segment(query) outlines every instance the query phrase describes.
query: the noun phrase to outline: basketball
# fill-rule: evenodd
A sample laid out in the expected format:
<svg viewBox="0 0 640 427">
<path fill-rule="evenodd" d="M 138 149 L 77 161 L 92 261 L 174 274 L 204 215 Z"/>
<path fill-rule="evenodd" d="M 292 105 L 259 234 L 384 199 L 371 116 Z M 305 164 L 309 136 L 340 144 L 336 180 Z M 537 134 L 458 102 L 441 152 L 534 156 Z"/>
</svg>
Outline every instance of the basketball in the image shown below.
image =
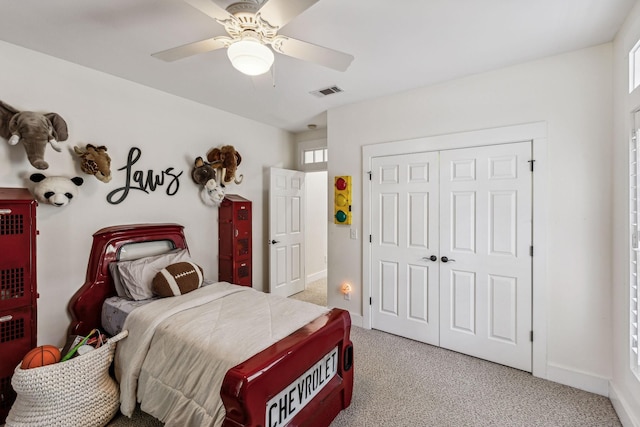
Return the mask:
<svg viewBox="0 0 640 427">
<path fill-rule="evenodd" d="M 59 362 L 61 358 L 61 354 L 59 349 L 52 345 L 43 345 L 30 350 L 23 358 L 21 366 L 22 369 L 29 369 L 43 366 Z"/>
</svg>

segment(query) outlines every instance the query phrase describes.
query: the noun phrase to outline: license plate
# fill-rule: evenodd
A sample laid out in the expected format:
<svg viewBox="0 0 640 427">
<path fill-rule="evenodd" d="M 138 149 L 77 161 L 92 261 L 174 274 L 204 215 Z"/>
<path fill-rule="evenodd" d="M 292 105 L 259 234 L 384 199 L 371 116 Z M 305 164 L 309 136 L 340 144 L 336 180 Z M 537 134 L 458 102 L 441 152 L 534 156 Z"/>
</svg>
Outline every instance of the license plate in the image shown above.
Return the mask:
<svg viewBox="0 0 640 427">
<path fill-rule="evenodd" d="M 267 427 L 275 427 L 284 426 L 314 398 L 329 382 L 337 373 L 338 354 L 338 347 L 336 347 L 317 362 L 308 370 L 266 403 L 266 416 L 265 418 Z"/>
</svg>

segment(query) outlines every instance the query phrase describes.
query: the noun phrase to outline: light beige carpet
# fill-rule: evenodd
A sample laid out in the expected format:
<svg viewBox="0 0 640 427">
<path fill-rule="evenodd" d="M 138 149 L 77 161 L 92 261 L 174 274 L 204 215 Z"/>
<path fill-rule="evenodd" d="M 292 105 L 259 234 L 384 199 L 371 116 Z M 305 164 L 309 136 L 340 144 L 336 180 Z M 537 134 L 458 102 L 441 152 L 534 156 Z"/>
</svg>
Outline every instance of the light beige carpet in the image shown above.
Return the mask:
<svg viewBox="0 0 640 427">
<path fill-rule="evenodd" d="M 290 298 L 308 302 L 318 305 L 326 307 L 327 305 L 327 283 L 326 278 L 324 278 L 313 282 L 307 285 L 304 291 L 293 295 Z"/>
<path fill-rule="evenodd" d="M 374 330 L 352 327 L 351 335 L 354 346 L 354 359 L 355 379 L 352 405 L 338 415 L 330 427 L 482 427 L 486 426 L 503 427 L 617 427 L 621 425 L 608 398 L 537 378 L 528 373 L 447 350 Z M 108 426 L 139 427 L 162 426 L 160 422 L 138 410 L 131 419 L 118 415 Z M 319 289 L 304 291 L 294 297 L 326 306 L 326 283 L 323 300 Z"/>
</svg>

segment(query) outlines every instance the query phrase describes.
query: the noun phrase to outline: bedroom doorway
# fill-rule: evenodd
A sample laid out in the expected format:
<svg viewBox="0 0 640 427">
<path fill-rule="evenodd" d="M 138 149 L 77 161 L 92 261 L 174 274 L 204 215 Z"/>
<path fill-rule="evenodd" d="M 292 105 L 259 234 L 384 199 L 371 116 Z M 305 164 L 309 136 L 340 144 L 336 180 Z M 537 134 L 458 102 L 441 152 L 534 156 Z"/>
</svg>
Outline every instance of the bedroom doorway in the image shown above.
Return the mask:
<svg viewBox="0 0 640 427">
<path fill-rule="evenodd" d="M 307 172 L 305 177 L 306 201 L 305 228 L 306 232 L 305 246 L 305 268 L 306 274 L 304 291 L 291 297 L 319 305 L 327 306 L 327 255 L 328 213 L 328 171 L 316 171 L 314 172 Z"/>
<path fill-rule="evenodd" d="M 327 196 L 328 188 L 327 171 L 304 172 L 278 168 L 270 168 L 269 246 L 269 291 L 279 295 L 307 301 L 326 307 L 327 282 L 327 209 L 328 203 Z"/>
</svg>

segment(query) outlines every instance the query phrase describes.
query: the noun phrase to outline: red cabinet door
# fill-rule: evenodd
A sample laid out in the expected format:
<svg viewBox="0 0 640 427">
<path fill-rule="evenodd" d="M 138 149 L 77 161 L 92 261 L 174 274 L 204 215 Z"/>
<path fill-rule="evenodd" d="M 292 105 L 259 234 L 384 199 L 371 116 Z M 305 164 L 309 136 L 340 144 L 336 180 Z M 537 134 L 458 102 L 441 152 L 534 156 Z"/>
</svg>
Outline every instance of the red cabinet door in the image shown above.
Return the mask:
<svg viewBox="0 0 640 427">
<path fill-rule="evenodd" d="M 29 350 L 35 347 L 36 344 L 34 339 L 35 331 L 35 314 L 31 306 L 26 306 L 5 311 L 0 311 L 0 354 L 2 354 L 0 361 L 0 424 L 4 422 L 15 399 L 16 395 L 11 385 L 11 378 L 15 368 Z"/>
<path fill-rule="evenodd" d="M 33 304 L 35 288 L 35 271 L 35 249 L 32 237 L 33 209 L 32 204 L 22 203 L 3 204 L 0 199 L 0 250 L 3 254 L 0 258 L 0 308 L 1 310 Z"/>
<path fill-rule="evenodd" d="M 252 286 L 252 221 L 251 202 L 241 196 L 229 194 L 225 197 L 219 209 L 219 280 L 246 286 Z"/>
<path fill-rule="evenodd" d="M 11 378 L 15 368 L 27 352 L 36 346 L 37 313 L 36 302 L 37 295 L 36 278 L 36 202 L 26 188 L 0 188 L 0 355 L 0 425 L 4 422 L 16 396 L 11 386 Z"/>
</svg>

